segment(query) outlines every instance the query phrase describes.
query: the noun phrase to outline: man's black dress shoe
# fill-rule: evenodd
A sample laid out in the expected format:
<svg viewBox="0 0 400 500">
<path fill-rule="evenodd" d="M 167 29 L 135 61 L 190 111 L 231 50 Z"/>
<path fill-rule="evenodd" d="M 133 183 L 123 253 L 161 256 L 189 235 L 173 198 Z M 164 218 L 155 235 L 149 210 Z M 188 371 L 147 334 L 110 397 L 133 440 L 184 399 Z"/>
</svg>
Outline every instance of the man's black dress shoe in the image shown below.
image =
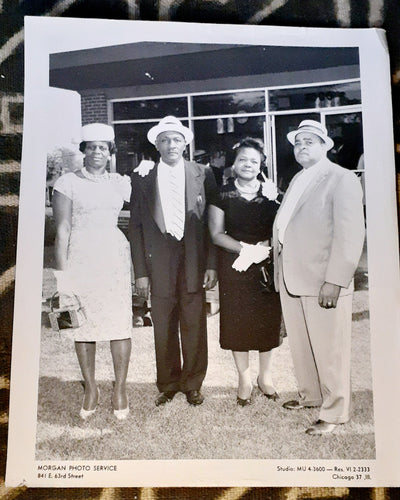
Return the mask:
<svg viewBox="0 0 400 500">
<path fill-rule="evenodd" d="M 309 435 L 321 435 L 325 434 L 330 433 L 337 427 L 337 424 L 327 422 L 322 420 L 318 420 L 308 428 L 305 432 Z"/>
<path fill-rule="evenodd" d="M 155 401 L 155 405 L 158 406 L 166 404 L 168 402 L 172 401 L 177 391 L 168 391 L 164 392 L 161 392 L 158 396 Z"/>
<path fill-rule="evenodd" d="M 282 404 L 283 408 L 290 410 L 299 410 L 305 408 L 310 408 L 318 406 L 316 405 L 306 405 L 297 400 L 289 400 Z"/>
<path fill-rule="evenodd" d="M 186 398 L 188 403 L 192 405 L 199 405 L 203 403 L 204 399 L 204 398 L 200 392 L 201 391 L 195 390 L 185 391 Z"/>
</svg>

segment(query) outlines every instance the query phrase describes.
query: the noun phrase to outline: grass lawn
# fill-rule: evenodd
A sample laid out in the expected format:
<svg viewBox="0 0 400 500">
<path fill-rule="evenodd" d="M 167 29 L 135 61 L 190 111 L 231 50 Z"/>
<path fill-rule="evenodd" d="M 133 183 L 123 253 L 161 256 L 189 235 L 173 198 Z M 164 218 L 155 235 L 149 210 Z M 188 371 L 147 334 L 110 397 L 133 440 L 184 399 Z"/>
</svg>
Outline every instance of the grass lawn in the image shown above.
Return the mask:
<svg viewBox="0 0 400 500">
<path fill-rule="evenodd" d="M 352 363 L 353 415 L 351 422 L 338 427 L 333 434 L 318 437 L 308 436 L 304 431 L 317 417 L 318 409 L 308 409 L 295 412 L 284 410 L 281 403 L 297 396 L 296 385 L 287 338 L 275 352 L 274 363 L 274 377 L 276 388 L 281 397 L 277 402 L 268 401 L 255 387 L 253 394 L 253 404 L 244 408 L 236 406 L 236 386 L 237 380 L 231 353 L 220 349 L 218 340 L 219 314 L 208 317 L 209 367 L 202 391 L 206 398 L 201 407 L 190 407 L 182 393 L 164 407 L 155 407 L 154 400 L 158 392 L 155 385 L 155 362 L 152 327 L 134 328 L 133 346 L 128 379 L 128 390 L 131 412 L 126 422 L 117 422 L 113 417 L 111 403 L 113 372 L 108 342 L 97 344 L 96 370 L 100 391 L 100 403 L 96 414 L 85 423 L 78 416 L 83 394 L 81 376 L 72 341 L 64 335 L 59 337 L 51 331 L 45 314 L 43 314 L 37 425 L 37 439 L 36 460 L 180 459 L 371 459 L 375 458 L 368 302 L 364 269 L 360 268 L 356 277 L 358 281 L 353 308 L 353 359 Z M 46 268 L 44 284 L 45 297 L 52 287 L 51 272 Z M 257 353 L 251 353 L 254 384 L 257 376 Z"/>
</svg>

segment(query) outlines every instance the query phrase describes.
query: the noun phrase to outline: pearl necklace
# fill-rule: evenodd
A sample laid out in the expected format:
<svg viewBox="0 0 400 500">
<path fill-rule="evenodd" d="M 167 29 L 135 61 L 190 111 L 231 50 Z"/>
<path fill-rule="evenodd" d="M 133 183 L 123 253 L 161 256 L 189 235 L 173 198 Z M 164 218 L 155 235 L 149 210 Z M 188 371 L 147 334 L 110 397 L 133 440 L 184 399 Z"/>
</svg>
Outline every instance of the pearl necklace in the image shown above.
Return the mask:
<svg viewBox="0 0 400 500">
<path fill-rule="evenodd" d="M 254 184 L 250 185 L 242 186 L 240 185 L 237 179 L 235 179 L 234 183 L 236 188 L 241 194 L 246 195 L 253 195 L 257 193 L 260 187 L 260 183 L 257 179 Z"/>
<path fill-rule="evenodd" d="M 105 181 L 109 179 L 109 174 L 106 170 L 104 173 L 97 175 L 91 173 L 85 168 L 87 167 L 83 167 L 81 170 L 82 175 L 89 180 L 93 181 L 94 182 L 100 182 Z"/>
</svg>

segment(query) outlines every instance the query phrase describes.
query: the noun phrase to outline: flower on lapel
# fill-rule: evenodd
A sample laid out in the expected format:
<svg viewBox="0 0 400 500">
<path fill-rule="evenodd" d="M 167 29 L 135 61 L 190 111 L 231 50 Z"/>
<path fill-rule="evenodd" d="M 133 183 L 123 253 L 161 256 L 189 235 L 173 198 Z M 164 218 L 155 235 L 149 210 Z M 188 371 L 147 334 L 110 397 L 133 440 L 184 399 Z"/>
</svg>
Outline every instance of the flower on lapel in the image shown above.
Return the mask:
<svg viewBox="0 0 400 500">
<path fill-rule="evenodd" d="M 201 204 L 203 200 L 202 197 L 202 196 L 200 193 L 197 197 L 197 204 Z"/>
<path fill-rule="evenodd" d="M 151 160 L 142 160 L 138 166 L 133 170 L 134 173 L 138 173 L 141 177 L 144 177 L 148 175 L 150 171 L 154 168 L 155 164 L 155 162 Z"/>
<path fill-rule="evenodd" d="M 274 182 L 269 179 L 264 177 L 264 182 L 260 183 L 262 184 L 262 195 L 267 198 L 267 199 L 272 201 L 276 200 L 276 199 L 278 195 L 278 191 L 276 186 Z"/>
</svg>

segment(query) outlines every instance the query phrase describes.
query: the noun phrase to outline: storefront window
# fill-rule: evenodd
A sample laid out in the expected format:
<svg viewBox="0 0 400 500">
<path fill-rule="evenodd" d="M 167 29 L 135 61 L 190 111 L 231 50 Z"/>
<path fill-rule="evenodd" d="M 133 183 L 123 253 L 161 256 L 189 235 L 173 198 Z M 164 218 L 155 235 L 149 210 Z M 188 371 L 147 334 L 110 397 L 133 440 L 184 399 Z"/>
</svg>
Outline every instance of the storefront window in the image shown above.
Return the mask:
<svg viewBox="0 0 400 500">
<path fill-rule="evenodd" d="M 345 113 L 330 115 L 326 115 L 326 124 L 329 136 L 334 140 L 334 146 L 328 154 L 331 160 L 348 169 L 355 170 L 359 168 L 359 164 L 360 158 L 363 152 L 362 123 L 362 116 L 360 111 L 356 113 Z"/>
<path fill-rule="evenodd" d="M 177 98 L 172 98 L 152 99 L 114 102 L 113 105 L 114 120 L 132 120 L 155 119 L 160 119 L 168 115 L 172 115 L 178 117 L 187 117 L 188 114 L 187 97 L 179 97 Z"/>
<path fill-rule="evenodd" d="M 361 104 L 361 91 L 359 82 L 350 82 L 334 85 L 330 84 L 325 86 L 271 90 L 269 93 L 269 105 L 270 111 L 280 111 L 296 109 L 325 108 L 357 104 Z"/>
<path fill-rule="evenodd" d="M 250 113 L 261 112 L 265 112 L 265 95 L 264 91 L 245 91 L 223 94 L 215 94 L 196 96 L 193 97 L 193 114 L 196 116 L 204 116 L 224 114 Z"/>
<path fill-rule="evenodd" d="M 227 173 L 233 162 L 232 147 L 247 135 L 271 142 L 265 147 L 272 148 L 268 155 L 268 165 L 280 189 L 284 192 L 298 168 L 293 156 L 293 149 L 286 139 L 287 132 L 296 128 L 302 119 L 312 119 L 326 123 L 329 134 L 335 141 L 335 146 L 329 154 L 332 159 L 350 169 L 357 169 L 362 149 L 361 94 L 359 81 L 350 81 L 342 83 L 282 89 L 239 90 L 230 92 L 149 99 L 137 99 L 113 102 L 113 124 L 115 128 L 117 149 L 117 172 L 129 175 L 143 159 L 158 160 L 158 154 L 153 145 L 147 141 L 147 131 L 166 115 L 175 115 L 194 132 L 194 140 L 185 153 L 186 157 L 211 166 L 218 179 Z M 342 106 L 354 106 L 346 111 Z M 266 110 L 266 98 L 270 100 Z M 118 123 L 123 120 L 127 123 Z"/>
</svg>

